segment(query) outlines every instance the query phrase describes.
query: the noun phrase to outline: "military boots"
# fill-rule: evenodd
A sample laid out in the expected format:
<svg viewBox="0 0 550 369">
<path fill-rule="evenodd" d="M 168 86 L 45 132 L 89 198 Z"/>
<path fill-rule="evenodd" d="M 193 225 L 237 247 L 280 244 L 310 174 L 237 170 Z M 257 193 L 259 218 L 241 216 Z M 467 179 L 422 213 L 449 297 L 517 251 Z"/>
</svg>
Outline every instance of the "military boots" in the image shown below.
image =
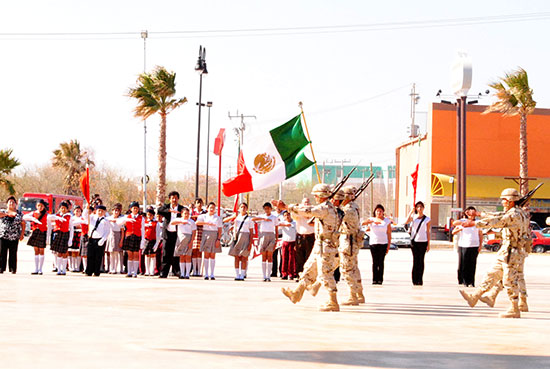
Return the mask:
<svg viewBox="0 0 550 369">
<path fill-rule="evenodd" d="M 339 310 L 339 306 L 337 300 L 337 293 L 335 292 L 329 292 L 329 299 L 326 304 L 322 305 L 319 310 L 323 312 L 332 311 L 338 312 Z"/>
<path fill-rule="evenodd" d="M 316 296 L 319 290 L 322 285 L 322 283 L 318 281 L 317 281 L 312 285 L 308 288 L 308 289 L 312 296 Z"/>
<path fill-rule="evenodd" d="M 513 302 L 512 300 L 512 306 L 507 311 L 499 314 L 500 319 L 501 318 L 520 318 L 520 313 L 519 304 L 518 300 L 514 300 Z"/>
<path fill-rule="evenodd" d="M 365 303 L 365 297 L 363 293 L 362 289 L 360 290 L 356 293 L 356 298 L 357 296 L 358 303 Z"/>
<path fill-rule="evenodd" d="M 490 307 L 494 307 L 497 296 L 498 296 L 499 290 L 495 288 L 493 288 L 490 293 L 487 294 L 480 297 L 479 300 L 486 304 Z"/>
<path fill-rule="evenodd" d="M 290 301 L 295 304 L 301 300 L 303 296 L 304 292 L 306 288 L 305 282 L 301 281 L 300 282 L 295 290 L 293 290 L 289 288 L 282 288 L 281 290 L 284 295 L 289 298 Z"/>
<path fill-rule="evenodd" d="M 481 296 L 483 292 L 483 291 L 479 289 L 475 289 L 474 293 L 470 294 L 463 290 L 459 290 L 459 291 L 462 296 L 468 303 L 470 307 L 474 307 L 477 303 Z"/>
<path fill-rule="evenodd" d="M 522 312 L 527 312 L 529 311 L 527 301 L 527 296 L 523 295 L 520 296 L 519 306 L 519 310 Z"/>
</svg>

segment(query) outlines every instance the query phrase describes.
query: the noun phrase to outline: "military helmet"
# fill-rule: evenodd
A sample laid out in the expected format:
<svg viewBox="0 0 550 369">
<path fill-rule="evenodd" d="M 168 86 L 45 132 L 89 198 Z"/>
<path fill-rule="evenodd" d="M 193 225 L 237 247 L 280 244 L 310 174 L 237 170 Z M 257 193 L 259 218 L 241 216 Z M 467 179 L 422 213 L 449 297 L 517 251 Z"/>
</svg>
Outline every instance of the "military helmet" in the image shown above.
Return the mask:
<svg viewBox="0 0 550 369">
<path fill-rule="evenodd" d="M 357 191 L 357 189 L 354 185 L 343 186 L 342 191 L 343 191 L 345 196 L 347 199 L 351 199 L 353 200 Z"/>
<path fill-rule="evenodd" d="M 517 190 L 513 188 L 507 188 L 503 190 L 500 196 L 501 199 L 506 199 L 509 201 L 518 201 L 519 199 L 519 194 Z"/>
<path fill-rule="evenodd" d="M 330 187 L 328 184 L 320 183 L 313 186 L 311 193 L 313 195 L 323 197 L 329 197 L 331 193 Z"/>
<path fill-rule="evenodd" d="M 340 200 L 340 201 L 345 199 L 345 195 L 342 189 L 339 189 L 335 194 L 333 197 L 335 200 Z M 334 192 L 334 186 L 332 186 L 331 189 L 331 193 Z"/>
</svg>

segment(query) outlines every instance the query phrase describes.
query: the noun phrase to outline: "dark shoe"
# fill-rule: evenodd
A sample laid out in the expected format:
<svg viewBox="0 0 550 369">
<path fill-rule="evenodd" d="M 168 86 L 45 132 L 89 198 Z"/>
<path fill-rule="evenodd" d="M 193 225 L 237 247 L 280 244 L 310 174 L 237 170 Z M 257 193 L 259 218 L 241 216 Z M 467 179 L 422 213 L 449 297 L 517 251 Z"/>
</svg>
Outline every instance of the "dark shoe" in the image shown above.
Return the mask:
<svg viewBox="0 0 550 369">
<path fill-rule="evenodd" d="M 32 272 L 31 275 L 37 275 L 40 273 L 36 272 Z"/>
<path fill-rule="evenodd" d="M 43 273 L 41 272 L 39 272 L 38 275 L 43 275 Z"/>
<path fill-rule="evenodd" d="M 280 279 L 284 280 L 288 280 L 288 277 L 286 276 L 284 276 Z"/>
<path fill-rule="evenodd" d="M 180 276 L 179 279 L 186 279 L 185 276 Z"/>
<path fill-rule="evenodd" d="M 210 280 L 215 280 L 215 277 L 210 277 Z"/>
<path fill-rule="evenodd" d="M 203 278 L 206 280 L 209 280 L 209 277 L 207 276 Z"/>
<path fill-rule="evenodd" d="M 132 275 L 131 274 L 127 274 L 126 277 L 127 278 L 132 278 Z"/>
<path fill-rule="evenodd" d="M 164 275 L 160 275 L 159 278 L 166 278 L 168 277 Z"/>
<path fill-rule="evenodd" d="M 269 278 L 267 278 L 267 282 L 271 282 L 271 279 Z"/>
</svg>

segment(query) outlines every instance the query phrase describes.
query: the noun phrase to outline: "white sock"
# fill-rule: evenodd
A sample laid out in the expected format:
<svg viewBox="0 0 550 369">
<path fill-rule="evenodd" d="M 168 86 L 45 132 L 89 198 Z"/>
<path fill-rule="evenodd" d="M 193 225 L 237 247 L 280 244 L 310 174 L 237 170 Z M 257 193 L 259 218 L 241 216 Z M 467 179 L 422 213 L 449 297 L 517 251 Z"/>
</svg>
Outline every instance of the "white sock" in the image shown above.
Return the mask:
<svg viewBox="0 0 550 369">
<path fill-rule="evenodd" d="M 137 274 L 139 271 L 139 262 L 140 264 L 139 260 L 135 261 L 134 262 L 134 266 L 133 275 L 137 275 Z"/>
<path fill-rule="evenodd" d="M 39 261 L 38 272 L 41 273 L 42 273 L 42 269 L 45 257 L 44 255 L 39 255 Z"/>
<path fill-rule="evenodd" d="M 270 278 L 272 270 L 273 263 L 271 262 L 267 262 L 266 269 L 267 269 L 266 274 L 266 278 Z"/>
<path fill-rule="evenodd" d="M 78 256 L 76 258 L 76 263 L 75 270 L 78 271 L 80 270 L 81 258 L 82 257 Z"/>
<path fill-rule="evenodd" d="M 208 276 L 209 274 L 209 265 L 210 265 L 209 263 L 210 259 L 204 259 L 204 264 L 205 276 Z"/>
<path fill-rule="evenodd" d="M 84 270 L 86 270 L 87 266 L 87 257 L 83 257 L 82 260 Z"/>
<path fill-rule="evenodd" d="M 263 277 L 264 279 L 268 278 L 266 276 L 267 262 L 262 262 L 262 267 Z"/>
<path fill-rule="evenodd" d="M 62 258 L 58 256 L 56 256 L 56 267 L 58 272 L 62 272 Z"/>
<path fill-rule="evenodd" d="M 151 275 L 150 270 L 150 258 L 148 257 L 146 257 L 145 264 L 145 275 L 147 275 L 147 276 Z"/>
<path fill-rule="evenodd" d="M 210 266 L 211 272 L 210 277 L 213 278 L 215 277 L 214 273 L 215 265 L 215 259 L 210 259 Z"/>
<path fill-rule="evenodd" d="M 35 255 L 35 273 L 38 273 L 39 263 L 39 255 Z"/>
<path fill-rule="evenodd" d="M 236 278 L 240 278 L 241 271 L 240 268 L 235 268 L 235 270 Z"/>
<path fill-rule="evenodd" d="M 194 276 L 196 273 L 197 275 L 196 271 L 197 269 L 195 268 L 197 268 L 196 264 L 197 266 L 196 258 L 192 258 L 192 264 Z"/>
<path fill-rule="evenodd" d="M 180 276 L 186 276 L 186 263 L 180 261 L 179 266 L 180 264 Z"/>
<path fill-rule="evenodd" d="M 149 259 L 150 265 L 150 275 L 153 276 L 155 271 L 155 269 L 156 257 L 154 256 Z"/>
<path fill-rule="evenodd" d="M 201 274 L 202 258 L 200 257 L 198 258 L 197 259 L 197 267 L 196 272 L 197 270 L 197 276 L 198 274 L 200 277 Z"/>
<path fill-rule="evenodd" d="M 240 276 L 243 280 L 246 275 L 246 268 L 244 269 L 241 268 L 241 272 Z"/>
<path fill-rule="evenodd" d="M 184 263 L 186 267 L 186 272 L 185 276 L 188 277 L 190 276 L 191 264 L 191 262 L 186 262 Z"/>
</svg>

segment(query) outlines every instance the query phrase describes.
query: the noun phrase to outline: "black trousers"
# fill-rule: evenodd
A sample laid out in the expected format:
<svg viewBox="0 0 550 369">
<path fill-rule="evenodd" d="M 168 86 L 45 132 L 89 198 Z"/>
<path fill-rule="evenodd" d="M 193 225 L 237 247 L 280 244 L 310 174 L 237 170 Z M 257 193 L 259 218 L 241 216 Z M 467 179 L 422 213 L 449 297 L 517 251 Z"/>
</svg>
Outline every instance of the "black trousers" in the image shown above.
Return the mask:
<svg viewBox="0 0 550 369">
<path fill-rule="evenodd" d="M 273 253 L 273 261 L 272 266 L 271 277 L 277 277 L 279 274 L 280 276 L 280 269 L 279 262 L 278 262 L 281 250 L 280 248 L 278 249 L 276 249 Z"/>
<path fill-rule="evenodd" d="M 423 285 L 424 261 L 425 255 L 427 250 L 428 242 L 421 242 L 411 241 L 411 248 L 413 256 L 412 281 L 414 285 Z"/>
<path fill-rule="evenodd" d="M 163 248 L 163 252 L 161 270 L 160 277 L 167 277 L 169 274 L 171 267 L 174 274 L 180 274 L 179 262 L 179 258 L 174 258 L 174 253 L 175 247 L 177 240 L 177 232 L 166 232 L 168 238 L 163 241 L 164 246 Z"/>
<path fill-rule="evenodd" d="M 98 276 L 101 274 L 102 262 L 105 251 L 105 243 L 103 246 L 99 246 L 100 239 L 96 238 L 90 238 L 88 244 L 88 262 L 86 270 L 86 274 L 89 276 L 93 275 Z"/>
<path fill-rule="evenodd" d="M 15 273 L 17 269 L 17 254 L 19 239 L 12 241 L 4 238 L 0 238 L 0 272 L 4 272 L 6 269 L 6 264 L 8 264 L 9 270 L 10 272 Z"/>
<path fill-rule="evenodd" d="M 387 244 L 374 244 L 370 246 L 370 250 L 372 258 L 372 262 L 373 284 L 383 284 L 384 264 L 387 248 Z"/>
<path fill-rule="evenodd" d="M 457 272 L 459 281 L 460 284 L 464 284 L 466 286 L 474 286 L 475 282 L 475 274 L 478 254 L 479 254 L 478 247 L 458 247 L 458 253 L 459 257 L 458 270 Z"/>
<path fill-rule="evenodd" d="M 305 235 L 301 234 L 297 234 L 296 243 L 296 273 L 302 272 L 304 265 L 308 258 L 312 250 L 315 241 L 315 237 L 313 233 L 311 234 L 307 234 Z"/>
</svg>

